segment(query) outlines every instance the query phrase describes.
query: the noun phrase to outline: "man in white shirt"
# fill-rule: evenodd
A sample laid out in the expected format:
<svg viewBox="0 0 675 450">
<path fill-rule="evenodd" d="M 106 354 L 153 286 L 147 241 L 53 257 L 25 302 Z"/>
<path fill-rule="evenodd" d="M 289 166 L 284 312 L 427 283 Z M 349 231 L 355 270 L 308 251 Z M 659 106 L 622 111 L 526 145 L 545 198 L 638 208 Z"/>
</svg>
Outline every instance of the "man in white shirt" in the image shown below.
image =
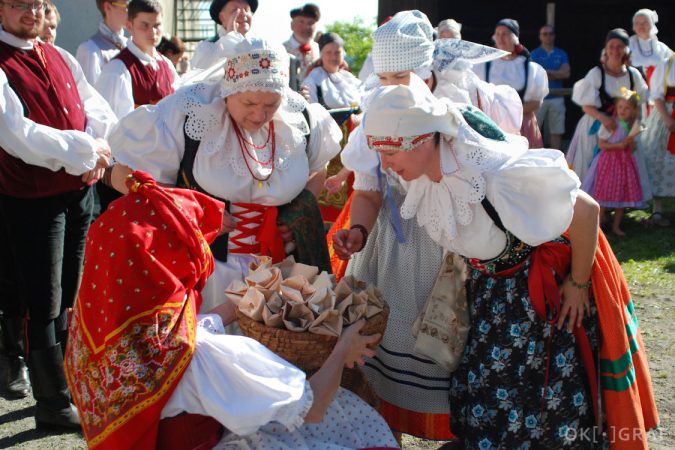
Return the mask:
<svg viewBox="0 0 675 450">
<path fill-rule="evenodd" d="M 297 91 L 307 73 L 308 67 L 320 58 L 320 52 L 318 44 L 314 40 L 317 23 L 320 19 L 320 12 L 319 7 L 313 4 L 305 4 L 303 7 L 290 10 L 292 35 L 288 41 L 284 42 L 284 45 L 289 54 L 298 62 L 296 69 L 291 71 L 291 87 Z M 297 82 L 297 86 L 293 85 Z"/>
<path fill-rule="evenodd" d="M 91 220 L 94 202 L 92 185 L 99 179 L 110 162 L 111 152 L 105 138 L 117 120 L 106 102 L 87 82 L 77 61 L 66 51 L 41 41 L 38 36 L 44 24 L 44 2 L 32 0 L 0 1 L 0 117 L 0 259 L 14 269 L 0 272 L 0 298 L 7 299 L 27 313 L 26 328 L 29 370 L 35 403 L 36 426 L 81 428 L 77 411 L 71 404 L 63 366 L 63 352 L 67 337 L 67 311 L 73 304 L 78 290 L 86 236 Z"/>
<path fill-rule="evenodd" d="M 155 48 L 161 40 L 163 28 L 163 17 L 161 5 L 158 0 L 132 0 L 128 6 L 128 19 L 126 27 L 131 36 L 128 46 L 107 64 L 103 68 L 95 87 L 108 102 L 118 118 L 122 118 L 139 106 L 147 104 L 154 104 L 174 92 L 179 82 L 179 77 L 171 61 L 159 53 Z"/>
<path fill-rule="evenodd" d="M 129 0 L 120 0 L 116 1 L 106 0 L 96 0 L 96 4 L 103 18 L 96 33 L 88 40 L 82 43 L 77 49 L 76 56 L 89 83 L 94 85 L 100 75 L 102 67 L 119 53 L 127 44 L 127 39 L 124 35 L 123 28 L 127 20 L 127 8 Z"/>
<path fill-rule="evenodd" d="M 213 0 L 209 10 L 211 18 L 219 25 L 216 36 L 210 39 L 200 42 L 195 49 L 194 54 L 189 66 L 194 69 L 206 69 L 223 60 L 225 52 L 221 40 L 228 32 L 235 31 L 245 36 L 251 29 L 253 16 L 258 7 L 258 0 Z"/>
</svg>

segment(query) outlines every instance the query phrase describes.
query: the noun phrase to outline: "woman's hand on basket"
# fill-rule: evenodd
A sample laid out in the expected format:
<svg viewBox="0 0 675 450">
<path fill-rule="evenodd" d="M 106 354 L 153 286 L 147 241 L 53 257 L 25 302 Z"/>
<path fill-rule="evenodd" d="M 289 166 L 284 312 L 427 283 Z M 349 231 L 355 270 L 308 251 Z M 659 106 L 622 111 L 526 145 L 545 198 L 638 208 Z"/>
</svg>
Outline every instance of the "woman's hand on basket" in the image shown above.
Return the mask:
<svg viewBox="0 0 675 450">
<path fill-rule="evenodd" d="M 369 348 L 379 341 L 381 334 L 377 334 L 365 336 L 361 335 L 360 332 L 366 322 L 363 318 L 348 327 L 344 328 L 343 332 L 336 346 L 335 351 L 342 352 L 344 364 L 347 368 L 353 368 L 356 364 L 361 366 L 365 364 L 364 357 L 371 357 L 375 354 L 374 350 Z"/>
</svg>

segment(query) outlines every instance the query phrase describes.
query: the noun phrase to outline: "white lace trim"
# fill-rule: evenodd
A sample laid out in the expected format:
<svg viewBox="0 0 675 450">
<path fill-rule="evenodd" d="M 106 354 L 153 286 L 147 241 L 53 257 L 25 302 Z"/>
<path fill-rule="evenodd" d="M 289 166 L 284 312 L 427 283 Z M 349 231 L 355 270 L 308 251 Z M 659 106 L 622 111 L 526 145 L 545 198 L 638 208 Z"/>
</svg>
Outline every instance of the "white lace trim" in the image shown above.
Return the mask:
<svg viewBox="0 0 675 450">
<path fill-rule="evenodd" d="M 493 172 L 509 160 L 527 150 L 517 147 L 518 142 L 501 142 L 485 139 L 468 126 L 458 111 L 454 114 L 459 122 L 458 135 L 455 139 L 441 138 L 441 160 L 449 163 L 443 167 L 444 176 L 440 182 L 435 183 L 425 176 L 407 183 L 407 193 L 400 210 L 402 219 L 410 219 L 416 216 L 419 225 L 425 228 L 431 238 L 446 248 L 450 248 L 449 243 L 458 236 L 458 227 L 470 225 L 474 217 L 471 205 L 479 204 L 486 195 L 486 183 L 483 173 Z"/>
<path fill-rule="evenodd" d="M 300 427 L 304 424 L 304 419 L 313 404 L 314 398 L 312 389 L 308 380 L 306 380 L 304 392 L 299 401 L 291 403 L 280 408 L 276 415 L 276 421 L 281 422 L 290 432 Z"/>
<path fill-rule="evenodd" d="M 207 155 L 212 155 L 210 160 L 218 167 L 230 166 L 238 176 L 250 176 L 249 168 L 253 171 L 255 176 L 264 179 L 270 175 L 270 169 L 247 156 L 243 156 L 236 135 L 231 129 L 231 120 L 227 114 L 224 102 L 217 85 L 206 82 L 192 85 L 182 90 L 179 103 L 181 110 L 187 115 L 185 130 L 188 137 L 201 143 L 199 149 Z M 309 134 L 309 127 L 302 111 L 307 107 L 307 103 L 299 94 L 291 92 L 284 96 L 282 104 L 274 116 L 276 144 L 275 170 L 284 171 L 293 157 L 300 155 L 304 156 L 307 145 L 305 135 Z M 255 151 L 256 158 L 266 162 L 271 156 L 271 144 L 264 149 Z M 260 138 L 254 138 L 244 130 L 243 131 L 247 140 L 260 144 Z M 256 135 L 266 138 L 268 130 L 266 125 Z"/>
<path fill-rule="evenodd" d="M 354 172 L 353 190 L 370 191 L 381 191 L 378 178 L 379 177 L 357 172 Z"/>
<path fill-rule="evenodd" d="M 450 242 L 458 236 L 458 225 L 468 226 L 473 220 L 473 212 L 470 206 L 481 202 L 485 195 L 485 181 L 481 174 L 463 172 L 444 177 L 439 183 L 434 183 L 426 176 L 414 181 L 409 186 L 408 192 L 401 207 L 401 218 L 410 219 L 416 216 L 418 224 L 426 229 L 432 239 L 442 244 Z"/>
<path fill-rule="evenodd" d="M 213 83 L 204 82 L 194 84 L 180 91 L 180 95 L 179 106 L 182 112 L 188 116 L 185 125 L 185 131 L 188 137 L 197 141 L 201 141 L 207 132 L 215 128 L 220 124 L 224 108 L 222 97 L 216 96 L 217 97 L 210 96 L 215 87 Z"/>
</svg>

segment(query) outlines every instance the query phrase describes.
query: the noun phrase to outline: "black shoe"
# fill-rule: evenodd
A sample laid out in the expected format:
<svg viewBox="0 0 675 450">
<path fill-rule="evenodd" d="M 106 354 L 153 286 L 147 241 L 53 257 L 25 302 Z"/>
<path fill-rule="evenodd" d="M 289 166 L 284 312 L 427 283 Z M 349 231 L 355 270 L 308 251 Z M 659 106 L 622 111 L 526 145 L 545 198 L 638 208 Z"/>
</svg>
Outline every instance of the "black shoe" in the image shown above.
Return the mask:
<svg viewBox="0 0 675 450">
<path fill-rule="evenodd" d="M 54 404 L 48 401 L 36 401 L 35 414 L 36 428 L 41 429 L 67 428 L 80 430 L 81 428 L 78 412 L 75 406 L 68 402 L 64 408 L 62 404 Z"/>
<path fill-rule="evenodd" d="M 33 395 L 36 400 L 35 417 L 37 428 L 60 428 L 81 429 L 79 417 L 77 410 L 70 402 L 70 393 L 65 378 L 61 346 L 58 344 L 47 349 L 31 350 L 28 358 L 31 380 L 33 388 Z"/>
<path fill-rule="evenodd" d="M 8 357 L 8 368 L 5 387 L 8 395 L 13 398 L 25 398 L 30 392 L 30 383 L 28 375 L 28 369 L 23 357 L 19 356 Z"/>
</svg>

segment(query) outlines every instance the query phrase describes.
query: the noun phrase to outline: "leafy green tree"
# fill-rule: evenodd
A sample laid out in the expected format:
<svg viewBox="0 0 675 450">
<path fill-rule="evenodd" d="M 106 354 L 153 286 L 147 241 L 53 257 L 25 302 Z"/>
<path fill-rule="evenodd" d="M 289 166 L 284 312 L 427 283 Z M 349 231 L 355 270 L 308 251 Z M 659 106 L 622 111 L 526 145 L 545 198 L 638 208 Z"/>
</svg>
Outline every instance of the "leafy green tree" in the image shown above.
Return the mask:
<svg viewBox="0 0 675 450">
<path fill-rule="evenodd" d="M 326 26 L 326 32 L 332 32 L 336 33 L 344 40 L 345 46 L 345 58 L 352 72 L 357 76 L 367 56 L 370 52 L 372 47 L 372 39 L 371 35 L 374 30 L 374 20 L 372 25 L 366 25 L 361 17 L 355 17 L 352 22 L 346 22 L 336 21 Z"/>
</svg>

